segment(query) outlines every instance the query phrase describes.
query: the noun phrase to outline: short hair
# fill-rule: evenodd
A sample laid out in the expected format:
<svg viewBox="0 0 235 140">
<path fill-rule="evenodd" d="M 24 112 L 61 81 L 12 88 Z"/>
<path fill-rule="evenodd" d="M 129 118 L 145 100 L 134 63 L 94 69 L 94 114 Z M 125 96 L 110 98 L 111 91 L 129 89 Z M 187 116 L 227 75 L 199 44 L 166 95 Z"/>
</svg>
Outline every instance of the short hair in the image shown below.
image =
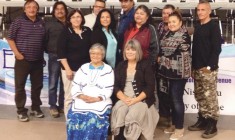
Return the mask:
<svg viewBox="0 0 235 140">
<path fill-rule="evenodd" d="M 174 11 L 175 10 L 175 6 L 174 6 L 171 4 L 167 4 L 162 8 L 165 9 L 172 9 Z"/>
<path fill-rule="evenodd" d="M 84 16 L 80 10 L 78 9 L 73 9 L 73 10 L 69 12 L 71 13 L 69 13 L 67 18 L 68 24 L 68 26 L 72 26 L 71 22 L 70 21 L 71 17 L 76 13 L 79 13 L 81 15 L 82 19 L 81 25 L 82 27 L 85 23 L 85 19 Z"/>
<path fill-rule="evenodd" d="M 152 17 L 148 7 L 145 5 L 140 5 L 136 8 L 135 12 L 135 14 L 137 10 L 141 9 L 147 14 L 148 18 L 146 22 L 146 23 L 143 24 L 140 29 L 141 31 L 144 27 L 148 27 L 150 23 L 151 25 L 152 23 Z M 133 22 L 135 28 L 136 23 L 135 20 Z"/>
<path fill-rule="evenodd" d="M 180 21 L 184 21 L 183 20 L 181 13 L 177 10 L 175 11 L 169 15 L 169 17 L 174 16 L 176 16 Z"/>
<path fill-rule="evenodd" d="M 102 9 L 98 14 L 94 25 L 93 30 L 100 29 L 102 29 L 103 26 L 102 26 L 100 21 L 102 13 L 107 12 L 109 13 L 111 20 L 111 22 L 108 28 L 112 30 L 112 32 L 115 32 L 116 27 L 116 23 L 114 15 L 110 10 L 106 9 Z"/>
<path fill-rule="evenodd" d="M 119 2 L 128 1 L 134 1 L 132 0 L 119 0 Z"/>
<path fill-rule="evenodd" d="M 102 53 L 102 59 L 104 59 L 106 50 L 105 49 L 105 48 L 102 44 L 98 43 L 94 43 L 96 44 L 93 44 L 89 50 L 89 53 L 91 53 L 93 49 L 100 49 Z"/>
<path fill-rule="evenodd" d="M 140 44 L 138 40 L 134 39 L 130 39 L 130 41 L 129 39 L 125 45 L 123 53 L 123 57 L 125 61 L 126 59 L 127 61 L 126 52 L 127 47 L 131 47 L 129 48 L 136 50 L 136 60 L 137 62 L 141 60 L 142 60 L 143 56 L 143 52 Z"/>
<path fill-rule="evenodd" d="M 37 1 L 33 0 L 27 0 L 24 4 L 24 11 L 26 6 L 26 5 L 30 3 L 35 3 L 37 6 L 37 11 L 39 11 L 39 5 Z"/>
<path fill-rule="evenodd" d="M 67 18 L 68 12 L 67 5 L 62 1 L 58 1 L 54 3 L 52 12 L 52 16 L 55 17 L 55 9 L 56 9 L 58 5 L 63 5 L 63 6 L 65 10 L 65 15 Z"/>
<path fill-rule="evenodd" d="M 199 0 L 199 4 L 210 4 L 208 0 Z"/>
<path fill-rule="evenodd" d="M 95 2 L 100 2 L 104 3 L 104 4 L 106 8 L 106 1 L 104 0 L 95 0 Z"/>
</svg>

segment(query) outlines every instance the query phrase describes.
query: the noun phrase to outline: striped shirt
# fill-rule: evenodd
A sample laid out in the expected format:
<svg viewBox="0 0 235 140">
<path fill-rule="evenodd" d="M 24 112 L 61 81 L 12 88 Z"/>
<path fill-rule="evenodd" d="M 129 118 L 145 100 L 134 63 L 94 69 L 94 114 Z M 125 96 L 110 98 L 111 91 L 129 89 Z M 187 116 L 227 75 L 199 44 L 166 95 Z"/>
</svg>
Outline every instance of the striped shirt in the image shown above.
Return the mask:
<svg viewBox="0 0 235 140">
<path fill-rule="evenodd" d="M 43 55 L 44 49 L 43 45 L 45 34 L 44 22 L 38 17 L 37 17 L 35 21 L 30 20 L 24 13 L 22 16 L 18 18 L 13 22 L 12 23 L 9 30 L 8 38 L 15 41 L 18 51 L 24 55 L 25 60 L 30 61 L 42 60 L 43 59 Z"/>
</svg>

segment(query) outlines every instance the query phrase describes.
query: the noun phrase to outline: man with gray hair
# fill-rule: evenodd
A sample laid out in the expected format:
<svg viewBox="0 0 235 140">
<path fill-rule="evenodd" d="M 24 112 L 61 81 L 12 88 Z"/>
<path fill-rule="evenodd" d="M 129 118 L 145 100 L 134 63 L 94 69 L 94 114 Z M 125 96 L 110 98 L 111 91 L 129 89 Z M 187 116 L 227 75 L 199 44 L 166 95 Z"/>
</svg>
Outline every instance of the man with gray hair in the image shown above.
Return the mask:
<svg viewBox="0 0 235 140">
<path fill-rule="evenodd" d="M 192 76 L 194 79 L 194 94 L 195 98 L 199 105 L 198 120 L 194 125 L 187 127 L 191 131 L 196 131 L 205 130 L 201 137 L 206 138 L 210 138 L 214 137 L 217 133 L 217 123 L 219 116 L 219 110 L 217 94 L 217 81 L 218 69 L 219 55 L 221 51 L 221 37 L 219 24 L 210 19 L 211 7 L 208 1 L 201 0 L 197 6 L 197 13 L 199 20 L 199 24 L 196 25 L 195 28 L 193 43 L 192 50 L 192 67 L 193 69 Z"/>
</svg>

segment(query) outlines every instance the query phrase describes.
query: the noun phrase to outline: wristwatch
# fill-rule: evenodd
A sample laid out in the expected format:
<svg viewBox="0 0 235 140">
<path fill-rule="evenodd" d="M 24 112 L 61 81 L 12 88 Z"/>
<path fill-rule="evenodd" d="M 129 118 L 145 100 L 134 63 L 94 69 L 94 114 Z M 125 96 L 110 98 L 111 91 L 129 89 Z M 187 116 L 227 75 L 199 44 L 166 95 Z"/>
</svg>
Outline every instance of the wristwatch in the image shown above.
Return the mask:
<svg viewBox="0 0 235 140">
<path fill-rule="evenodd" d="M 209 66 L 206 67 L 207 70 L 211 70 L 211 67 Z"/>
</svg>

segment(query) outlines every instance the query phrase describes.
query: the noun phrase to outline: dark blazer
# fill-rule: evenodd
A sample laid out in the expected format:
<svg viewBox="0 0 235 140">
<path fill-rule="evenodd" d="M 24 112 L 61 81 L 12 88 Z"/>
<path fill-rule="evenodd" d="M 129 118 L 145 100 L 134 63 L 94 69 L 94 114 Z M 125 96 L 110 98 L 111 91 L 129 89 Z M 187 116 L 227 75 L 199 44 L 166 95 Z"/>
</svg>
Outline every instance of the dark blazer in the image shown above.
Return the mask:
<svg viewBox="0 0 235 140">
<path fill-rule="evenodd" d="M 151 64 L 148 60 L 142 60 L 138 62 L 136 66 L 136 72 L 134 78 L 134 82 L 133 80 L 132 84 L 137 97 L 142 91 L 145 92 L 146 96 L 147 96 L 145 100 L 143 100 L 147 103 L 148 107 L 149 107 L 154 104 L 156 99 L 155 98 L 154 94 L 155 84 L 155 78 L 153 70 Z M 128 63 L 127 61 L 123 61 L 119 63 L 114 72 L 116 72 L 115 73 L 114 94 L 116 95 L 120 89 L 123 93 L 125 86 L 127 74 L 127 69 Z"/>
<path fill-rule="evenodd" d="M 93 30 L 91 39 L 91 43 L 92 45 L 96 43 L 100 43 L 100 44 L 104 45 L 105 49 L 107 49 L 108 40 L 107 39 L 105 33 L 101 30 L 103 29 L 97 29 Z M 122 61 L 122 57 L 121 56 L 123 55 L 120 54 L 121 50 L 119 46 L 119 42 L 117 45 L 116 58 L 116 66 L 120 61 L 121 59 Z M 118 43 L 117 33 L 113 31 L 112 32 Z M 104 62 L 106 62 L 107 63 L 106 59 L 104 57 Z"/>
</svg>

